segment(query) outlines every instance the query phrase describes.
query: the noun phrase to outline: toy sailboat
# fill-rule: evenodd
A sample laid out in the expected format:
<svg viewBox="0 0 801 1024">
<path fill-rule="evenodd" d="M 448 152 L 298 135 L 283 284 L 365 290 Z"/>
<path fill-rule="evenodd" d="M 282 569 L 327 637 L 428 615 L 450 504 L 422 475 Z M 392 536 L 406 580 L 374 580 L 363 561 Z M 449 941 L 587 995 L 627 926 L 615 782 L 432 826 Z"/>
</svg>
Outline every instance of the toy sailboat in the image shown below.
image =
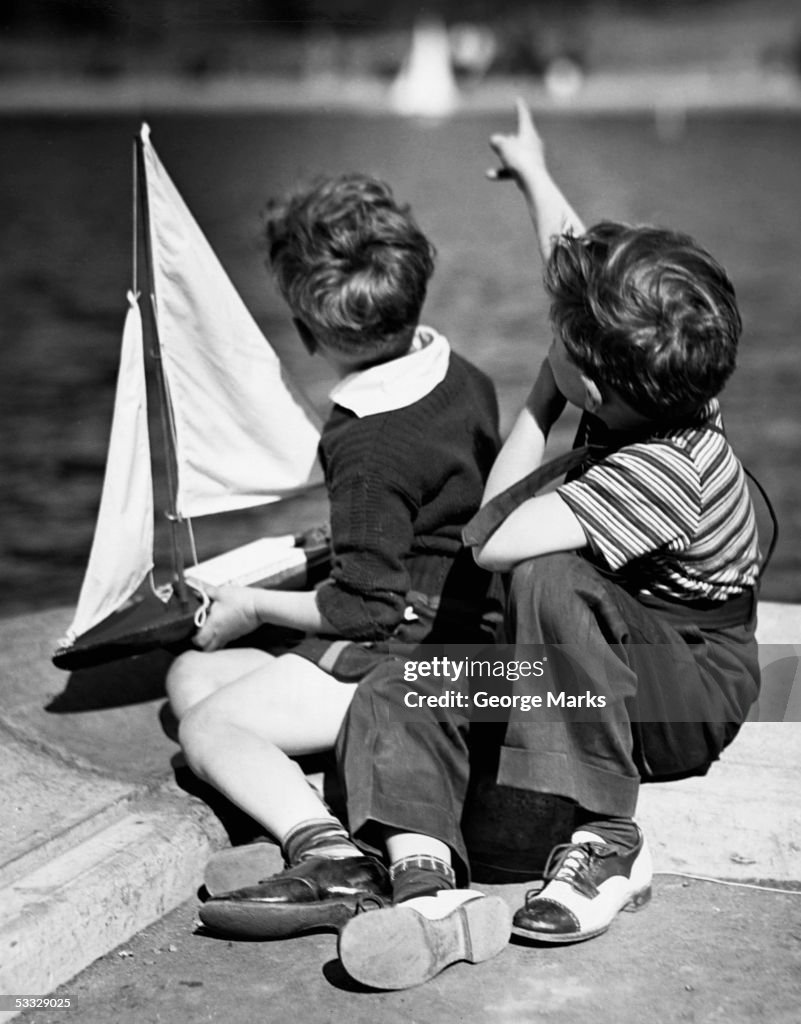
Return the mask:
<svg viewBox="0 0 801 1024">
<path fill-rule="evenodd" d="M 317 456 L 320 423 L 309 404 L 287 378 L 277 356 L 250 315 L 157 156 L 145 124 L 135 141 L 134 208 L 134 284 L 129 292 L 105 476 L 93 544 L 74 619 L 52 659 L 59 668 L 75 669 L 186 641 L 193 633 L 207 603 L 202 584 L 252 583 L 301 587 L 310 569 L 325 564 L 329 553 L 323 530 L 300 537 L 265 538 L 198 564 L 191 518 L 265 505 L 319 483 L 321 476 Z M 159 400 L 167 470 L 167 518 L 171 535 L 171 582 L 158 588 L 154 581 L 154 495 L 147 413 L 145 339 L 147 333 Z M 147 281 L 146 318 L 142 316 L 137 285 L 139 210 Z M 185 568 L 186 550 L 196 564 Z"/>
</svg>

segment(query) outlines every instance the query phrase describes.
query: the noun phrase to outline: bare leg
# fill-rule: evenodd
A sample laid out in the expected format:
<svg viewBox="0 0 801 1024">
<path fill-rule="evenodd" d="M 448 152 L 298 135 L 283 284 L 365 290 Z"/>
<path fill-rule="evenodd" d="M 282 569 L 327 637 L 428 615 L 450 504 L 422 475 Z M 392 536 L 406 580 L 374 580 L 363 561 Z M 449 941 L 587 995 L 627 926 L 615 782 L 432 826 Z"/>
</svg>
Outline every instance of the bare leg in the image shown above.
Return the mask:
<svg viewBox="0 0 801 1024">
<path fill-rule="evenodd" d="M 187 710 L 181 722 L 179 736 L 190 768 L 282 841 L 299 824 L 314 819 L 331 818 L 330 812 L 307 783 L 304 775 L 289 755 L 309 754 L 333 748 L 340 727 L 356 689 L 356 684 L 343 684 L 304 659 L 291 654 L 266 662 L 237 680 L 224 685 Z"/>
<path fill-rule="evenodd" d="M 388 872 L 377 859 L 363 855 L 350 839 L 342 823 L 334 817 L 290 756 L 332 749 L 357 685 L 340 683 L 312 663 L 294 655 L 285 655 L 222 687 L 188 711 L 180 724 L 180 738 L 190 767 L 269 831 L 280 842 L 287 866 L 284 871 L 232 891 L 224 890 L 203 905 L 199 915 L 206 926 L 229 935 L 251 938 L 281 938 L 321 927 L 339 930 L 367 900 L 380 906 L 389 894 Z"/>
<path fill-rule="evenodd" d="M 166 682 L 167 693 L 173 713 L 180 722 L 191 708 L 221 688 L 259 669 L 264 669 L 277 659 L 272 654 L 253 648 L 236 648 L 210 652 L 190 650 L 178 656 L 168 671 Z"/>
</svg>

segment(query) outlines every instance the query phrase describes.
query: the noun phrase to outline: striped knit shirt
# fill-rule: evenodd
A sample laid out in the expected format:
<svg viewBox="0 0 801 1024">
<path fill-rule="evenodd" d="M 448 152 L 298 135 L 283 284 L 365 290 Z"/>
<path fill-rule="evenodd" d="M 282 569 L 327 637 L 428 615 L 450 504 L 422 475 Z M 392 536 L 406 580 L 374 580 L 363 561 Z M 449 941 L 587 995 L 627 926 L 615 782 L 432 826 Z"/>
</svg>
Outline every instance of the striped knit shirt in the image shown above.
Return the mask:
<svg viewBox="0 0 801 1024">
<path fill-rule="evenodd" d="M 679 427 L 660 432 L 659 436 L 626 445 L 591 466 L 581 476 L 560 486 L 557 491 L 582 524 L 593 556 L 605 567 L 623 576 L 637 592 L 679 600 L 725 600 L 754 586 L 759 572 L 759 549 L 755 517 L 744 472 L 723 433 L 719 403 L 713 399 L 704 410 L 705 425 Z"/>
</svg>

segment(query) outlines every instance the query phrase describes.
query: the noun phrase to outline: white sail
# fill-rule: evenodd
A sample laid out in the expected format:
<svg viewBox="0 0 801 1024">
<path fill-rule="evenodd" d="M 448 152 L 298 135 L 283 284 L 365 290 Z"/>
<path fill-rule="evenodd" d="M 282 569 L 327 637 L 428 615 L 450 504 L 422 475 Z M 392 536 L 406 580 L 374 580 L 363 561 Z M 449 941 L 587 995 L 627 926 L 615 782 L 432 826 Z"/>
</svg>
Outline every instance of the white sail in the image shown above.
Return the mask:
<svg viewBox="0 0 801 1024">
<path fill-rule="evenodd" d="M 142 131 L 151 230 L 154 281 L 159 337 L 174 419 L 178 479 L 177 514 L 183 517 L 200 516 L 268 503 L 322 478 L 316 458 L 320 423 L 307 403 L 285 378 L 278 358 L 252 318 L 150 144 L 146 125 Z"/>
<path fill-rule="evenodd" d="M 129 306 L 124 326 L 112 424 L 102 494 L 92 547 L 73 622 L 67 634 L 69 641 L 84 633 L 120 607 L 138 588 L 153 567 L 154 506 L 147 415 L 146 390 L 141 317 L 135 295 L 128 293 Z"/>
<path fill-rule="evenodd" d="M 414 25 L 410 51 L 390 90 L 390 102 L 397 112 L 408 115 L 439 117 L 452 113 L 458 102 L 458 92 L 452 68 L 449 36 L 445 24 L 438 18 L 426 17 L 418 20 Z"/>
</svg>

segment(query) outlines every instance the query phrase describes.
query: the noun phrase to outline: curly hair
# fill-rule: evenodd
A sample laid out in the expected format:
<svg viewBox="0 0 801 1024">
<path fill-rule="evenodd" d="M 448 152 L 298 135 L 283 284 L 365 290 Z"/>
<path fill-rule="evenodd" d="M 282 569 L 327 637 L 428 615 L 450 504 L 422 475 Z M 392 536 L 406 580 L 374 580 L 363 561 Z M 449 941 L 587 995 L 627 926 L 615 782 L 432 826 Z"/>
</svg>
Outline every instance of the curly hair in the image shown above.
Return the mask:
<svg viewBox="0 0 801 1024">
<path fill-rule="evenodd" d="M 402 354 L 408 348 L 426 296 L 427 286 L 434 268 L 435 249 L 417 225 L 408 206 L 397 203 L 389 185 L 369 176 L 356 173 L 317 180 L 310 188 L 269 204 L 264 218 L 269 267 L 294 316 L 304 322 L 318 342 L 362 366 L 382 362 Z"/>
<path fill-rule="evenodd" d="M 724 269 L 687 234 L 651 227 L 634 227 L 612 222 L 600 222 L 581 236 L 562 235 L 555 243 L 545 271 L 545 286 L 551 300 L 551 320 L 568 353 L 583 373 L 601 385 L 612 387 L 636 410 L 649 417 L 662 419 L 697 409 L 721 390 L 735 367 L 737 346 L 742 327 L 733 287 Z"/>
</svg>

